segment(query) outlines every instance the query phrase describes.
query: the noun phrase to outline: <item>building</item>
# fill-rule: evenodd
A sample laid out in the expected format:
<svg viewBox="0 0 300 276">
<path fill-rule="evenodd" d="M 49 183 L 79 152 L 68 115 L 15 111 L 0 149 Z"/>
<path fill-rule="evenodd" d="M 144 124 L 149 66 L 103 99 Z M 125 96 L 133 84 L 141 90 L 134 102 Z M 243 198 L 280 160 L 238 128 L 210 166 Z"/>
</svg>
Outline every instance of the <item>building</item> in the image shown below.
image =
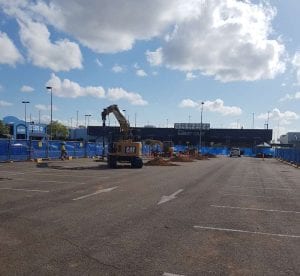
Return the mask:
<svg viewBox="0 0 300 276">
<path fill-rule="evenodd" d="M 288 132 L 287 134 L 283 135 L 281 135 L 279 141 L 280 139 L 280 144 L 285 145 L 291 145 L 289 146 L 300 148 L 300 132 Z"/>
<path fill-rule="evenodd" d="M 203 124 L 203 127 L 201 131 L 201 142 L 202 146 L 239 147 L 246 147 L 253 148 L 258 145 L 265 142 L 269 144 L 272 139 L 272 129 L 213 129 L 209 127 L 209 124 Z M 187 145 L 198 146 L 200 142 L 200 124 L 196 127 L 189 128 L 187 124 L 182 125 L 176 124 L 174 128 L 149 128 L 135 127 L 131 128 L 131 132 L 133 139 L 141 141 L 149 139 L 164 141 L 172 141 L 177 145 Z M 114 140 L 121 136 L 119 127 L 112 127 L 90 126 L 88 129 L 88 135 L 94 140 L 102 141 L 104 136 L 108 140 Z"/>
</svg>

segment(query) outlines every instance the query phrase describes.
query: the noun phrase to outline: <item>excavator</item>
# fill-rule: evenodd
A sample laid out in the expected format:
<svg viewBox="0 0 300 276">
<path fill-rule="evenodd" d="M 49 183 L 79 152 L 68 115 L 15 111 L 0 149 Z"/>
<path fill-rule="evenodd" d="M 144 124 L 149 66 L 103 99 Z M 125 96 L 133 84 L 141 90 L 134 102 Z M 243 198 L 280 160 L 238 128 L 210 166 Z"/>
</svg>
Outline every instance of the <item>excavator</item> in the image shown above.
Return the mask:
<svg viewBox="0 0 300 276">
<path fill-rule="evenodd" d="M 121 135 L 122 137 L 116 142 L 110 142 L 107 157 L 107 161 L 108 167 L 113 168 L 117 168 L 117 162 L 124 163 L 130 163 L 132 168 L 143 168 L 143 162 L 141 157 L 142 155 L 142 142 L 135 142 L 131 139 L 129 139 L 130 125 L 123 114 L 121 112 L 117 105 L 111 105 L 106 108 L 104 108 L 101 114 L 102 115 L 103 127 L 107 126 L 106 125 L 106 119 L 109 114 L 113 113 L 118 122 L 119 122 Z"/>
</svg>

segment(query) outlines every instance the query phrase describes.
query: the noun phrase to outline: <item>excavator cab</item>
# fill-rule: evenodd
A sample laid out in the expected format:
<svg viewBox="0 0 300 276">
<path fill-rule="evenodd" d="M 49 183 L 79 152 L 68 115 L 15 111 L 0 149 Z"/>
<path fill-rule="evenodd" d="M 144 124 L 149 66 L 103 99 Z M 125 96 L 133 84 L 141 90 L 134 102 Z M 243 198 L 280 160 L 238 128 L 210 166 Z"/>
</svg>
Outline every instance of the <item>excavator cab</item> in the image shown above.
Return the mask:
<svg viewBox="0 0 300 276">
<path fill-rule="evenodd" d="M 131 140 L 121 140 L 117 142 L 113 142 L 112 149 L 108 154 L 107 161 L 108 159 L 108 166 L 111 168 L 116 168 L 118 162 L 121 163 L 130 163 L 132 168 L 142 168 L 143 166 L 143 162 L 141 158 L 142 154 L 142 143 L 140 142 L 134 142 Z"/>
</svg>

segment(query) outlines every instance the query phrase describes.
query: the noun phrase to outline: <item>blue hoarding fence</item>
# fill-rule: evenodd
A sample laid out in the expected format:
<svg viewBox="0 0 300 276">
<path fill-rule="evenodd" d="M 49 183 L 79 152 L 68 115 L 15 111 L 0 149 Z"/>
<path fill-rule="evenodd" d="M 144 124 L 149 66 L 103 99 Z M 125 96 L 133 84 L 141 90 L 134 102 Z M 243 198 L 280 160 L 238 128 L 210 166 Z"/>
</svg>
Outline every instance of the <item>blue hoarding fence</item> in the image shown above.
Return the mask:
<svg viewBox="0 0 300 276">
<path fill-rule="evenodd" d="M 59 159 L 61 152 L 61 145 L 62 141 L 58 140 L 18 140 L 0 139 L 0 161 L 23 161 L 38 158 L 42 158 Z M 103 147 L 102 142 L 67 141 L 66 140 L 65 145 L 68 155 L 76 158 L 83 157 L 87 157 L 102 156 L 103 152 Z M 271 156 L 275 155 L 274 149 L 270 148 L 257 149 L 247 148 L 241 148 L 241 151 L 244 156 L 255 156 L 259 153 L 263 153 Z M 229 155 L 230 148 L 226 147 L 201 147 L 201 154 Z M 175 145 L 174 148 L 175 153 L 185 152 L 188 147 L 180 145 Z M 151 154 L 152 147 L 145 145 L 143 145 L 142 151 L 145 156 Z M 104 151 L 106 156 L 107 150 L 107 144 Z M 158 150 L 162 150 L 159 147 Z"/>
<path fill-rule="evenodd" d="M 288 149 L 278 148 L 275 152 L 275 157 L 278 159 L 289 162 L 298 166 L 300 166 L 300 149 L 296 149 L 292 148 Z"/>
<path fill-rule="evenodd" d="M 61 152 L 61 147 L 62 141 L 46 140 L 42 141 L 30 140 L 16 140 L 0 139 L 0 162 L 7 161 L 24 161 L 37 158 L 42 158 L 59 159 Z M 102 155 L 102 144 L 90 142 L 70 141 L 65 142 L 65 147 L 69 156 L 76 157 L 91 157 L 98 156 Z"/>
</svg>

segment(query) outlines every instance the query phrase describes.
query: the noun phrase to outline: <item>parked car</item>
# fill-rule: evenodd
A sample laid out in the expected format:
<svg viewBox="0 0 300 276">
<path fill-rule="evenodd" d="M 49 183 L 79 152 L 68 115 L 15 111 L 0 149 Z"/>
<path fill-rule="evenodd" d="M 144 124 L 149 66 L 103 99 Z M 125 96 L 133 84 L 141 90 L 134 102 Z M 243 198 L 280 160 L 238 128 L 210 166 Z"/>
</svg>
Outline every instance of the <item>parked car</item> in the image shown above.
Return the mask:
<svg viewBox="0 0 300 276">
<path fill-rule="evenodd" d="M 241 157 L 241 152 L 239 148 L 232 148 L 230 151 L 230 157 Z"/>
</svg>

